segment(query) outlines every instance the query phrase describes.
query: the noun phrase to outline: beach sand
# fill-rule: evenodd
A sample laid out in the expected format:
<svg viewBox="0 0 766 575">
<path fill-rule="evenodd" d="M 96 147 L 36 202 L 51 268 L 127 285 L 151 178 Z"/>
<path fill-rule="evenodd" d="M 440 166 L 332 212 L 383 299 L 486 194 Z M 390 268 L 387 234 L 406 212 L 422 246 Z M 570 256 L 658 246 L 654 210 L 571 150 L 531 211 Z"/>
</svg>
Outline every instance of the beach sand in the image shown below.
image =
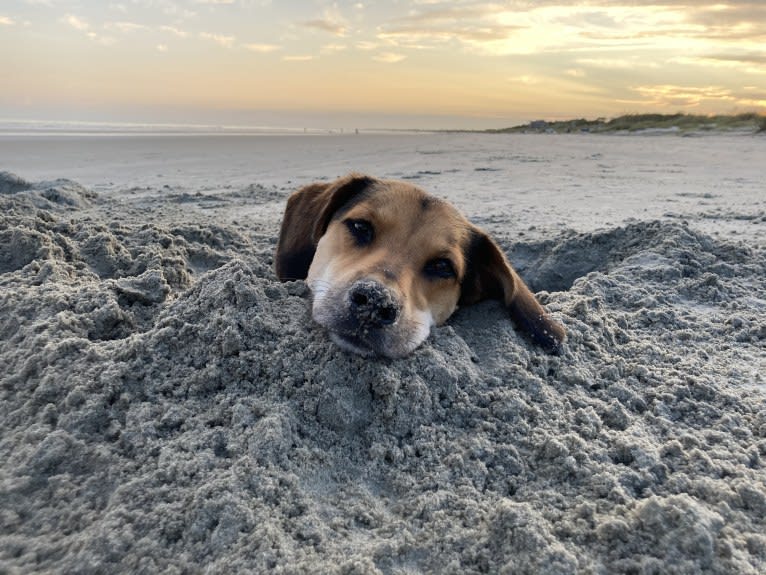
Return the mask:
<svg viewBox="0 0 766 575">
<path fill-rule="evenodd" d="M 557 573 L 763 573 L 766 566 L 766 185 L 763 137 L 583 136 L 405 134 L 293 137 L 0 137 L 0 318 L 0 573 Z M 409 180 L 454 203 L 493 235 L 569 336 L 562 356 L 548 356 L 514 329 L 500 303 L 490 301 L 460 310 L 410 357 L 400 360 L 366 359 L 343 352 L 309 318 L 310 295 L 303 282 L 278 283 L 271 268 L 285 197 L 300 184 L 334 178 L 352 170 Z"/>
</svg>

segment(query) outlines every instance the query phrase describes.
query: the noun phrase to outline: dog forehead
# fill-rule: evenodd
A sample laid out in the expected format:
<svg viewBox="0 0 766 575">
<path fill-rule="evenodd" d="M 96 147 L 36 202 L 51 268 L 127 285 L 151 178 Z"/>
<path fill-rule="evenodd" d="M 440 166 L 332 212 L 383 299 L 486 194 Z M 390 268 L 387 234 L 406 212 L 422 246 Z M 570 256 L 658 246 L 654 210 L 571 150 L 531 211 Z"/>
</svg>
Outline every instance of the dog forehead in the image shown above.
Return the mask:
<svg viewBox="0 0 766 575">
<path fill-rule="evenodd" d="M 373 189 L 373 193 L 368 195 L 368 199 L 373 206 L 380 207 L 384 207 L 389 204 L 406 204 L 410 206 L 417 204 L 422 204 L 424 208 L 438 200 L 417 186 L 404 182 L 393 180 L 380 180 Z"/>
<path fill-rule="evenodd" d="M 456 208 L 447 202 L 430 194 L 415 186 L 404 182 L 392 181 L 382 181 L 375 189 L 360 202 L 363 207 L 379 217 L 402 221 L 413 220 L 423 224 L 438 224 L 448 227 L 463 227 L 465 219 Z"/>
</svg>

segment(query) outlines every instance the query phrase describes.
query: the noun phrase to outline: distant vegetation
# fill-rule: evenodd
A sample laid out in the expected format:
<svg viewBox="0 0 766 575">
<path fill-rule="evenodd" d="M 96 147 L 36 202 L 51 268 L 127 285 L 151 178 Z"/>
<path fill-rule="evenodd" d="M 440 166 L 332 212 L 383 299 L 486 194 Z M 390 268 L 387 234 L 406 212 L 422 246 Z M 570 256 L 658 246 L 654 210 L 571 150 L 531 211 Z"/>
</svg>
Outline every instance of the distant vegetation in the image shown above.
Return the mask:
<svg viewBox="0 0 766 575">
<path fill-rule="evenodd" d="M 622 132 L 661 131 L 684 133 L 707 132 L 747 131 L 755 133 L 766 133 L 766 116 L 753 113 L 747 113 L 735 115 L 715 115 L 711 116 L 684 114 L 633 114 L 620 116 L 612 119 L 599 118 L 594 120 L 578 119 L 551 122 L 540 120 L 508 128 L 486 131 L 494 133 L 607 133 Z"/>
</svg>

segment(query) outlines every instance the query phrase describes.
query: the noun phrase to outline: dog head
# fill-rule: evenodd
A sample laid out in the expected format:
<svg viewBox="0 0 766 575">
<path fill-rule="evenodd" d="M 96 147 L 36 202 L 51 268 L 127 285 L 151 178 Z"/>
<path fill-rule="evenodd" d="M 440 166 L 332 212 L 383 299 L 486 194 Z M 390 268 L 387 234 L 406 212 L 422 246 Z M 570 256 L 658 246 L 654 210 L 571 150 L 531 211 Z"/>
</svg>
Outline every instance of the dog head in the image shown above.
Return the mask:
<svg viewBox="0 0 766 575">
<path fill-rule="evenodd" d="M 426 339 L 432 326 L 442 324 L 458 307 L 487 299 L 502 299 L 516 323 L 549 351 L 558 352 L 565 338 L 564 328 L 550 318 L 489 236 L 471 223 L 452 206 L 408 183 L 353 174 L 330 183 L 316 183 L 298 190 L 288 200 L 276 252 L 275 264 L 277 276 L 283 281 L 305 279 L 313 294 L 312 315 L 315 321 L 327 329 L 332 339 L 343 348 L 362 354 L 401 357 L 411 352 Z"/>
</svg>

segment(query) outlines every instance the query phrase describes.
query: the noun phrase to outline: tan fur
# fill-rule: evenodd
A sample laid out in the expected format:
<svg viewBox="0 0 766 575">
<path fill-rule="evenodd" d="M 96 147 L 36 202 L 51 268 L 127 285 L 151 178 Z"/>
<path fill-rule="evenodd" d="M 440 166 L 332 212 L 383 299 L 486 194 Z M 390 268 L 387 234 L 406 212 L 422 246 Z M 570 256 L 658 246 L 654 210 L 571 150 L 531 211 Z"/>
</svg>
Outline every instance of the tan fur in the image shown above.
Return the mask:
<svg viewBox="0 0 766 575">
<path fill-rule="evenodd" d="M 462 246 L 466 232 L 465 224 L 448 204 L 441 202 L 428 210 L 421 220 L 406 221 L 406 215 L 419 213 L 420 193 L 414 188 L 396 187 L 374 196 L 368 201 L 351 209 L 343 218 L 370 220 L 377 232 L 378 240 L 374 246 L 366 250 L 355 250 L 352 239 L 341 221 L 333 221 L 328 228 L 321 244 L 318 248 L 308 276 L 309 281 L 334 261 L 338 267 L 336 281 L 346 284 L 363 277 L 374 278 L 401 295 L 403 303 L 419 310 L 431 312 L 437 324 L 443 323 L 454 311 L 460 295 L 460 287 L 457 279 L 436 282 L 430 281 L 419 272 L 428 260 L 438 257 L 449 257 L 458 265 L 458 274 L 464 269 Z"/>
<path fill-rule="evenodd" d="M 413 351 L 427 336 L 431 326 L 443 323 L 459 306 L 490 298 L 502 299 L 515 321 L 547 348 L 557 352 L 565 336 L 562 326 L 551 320 L 493 241 L 482 231 L 471 224 L 451 205 L 427 194 L 411 184 L 353 174 L 328 184 L 313 184 L 298 191 L 289 198 L 280 235 L 275 263 L 277 274 L 282 280 L 306 279 L 314 295 L 313 318 L 327 328 L 334 340 L 347 349 L 361 353 L 400 357 Z M 391 325 L 372 324 L 350 300 L 360 284 L 373 286 L 373 290 L 397 316 Z M 365 221 L 374 229 L 374 242 L 359 246 L 348 226 L 348 221 Z M 425 272 L 427 264 L 437 259 L 449 259 L 455 272 L 454 277 L 436 277 Z"/>
</svg>

